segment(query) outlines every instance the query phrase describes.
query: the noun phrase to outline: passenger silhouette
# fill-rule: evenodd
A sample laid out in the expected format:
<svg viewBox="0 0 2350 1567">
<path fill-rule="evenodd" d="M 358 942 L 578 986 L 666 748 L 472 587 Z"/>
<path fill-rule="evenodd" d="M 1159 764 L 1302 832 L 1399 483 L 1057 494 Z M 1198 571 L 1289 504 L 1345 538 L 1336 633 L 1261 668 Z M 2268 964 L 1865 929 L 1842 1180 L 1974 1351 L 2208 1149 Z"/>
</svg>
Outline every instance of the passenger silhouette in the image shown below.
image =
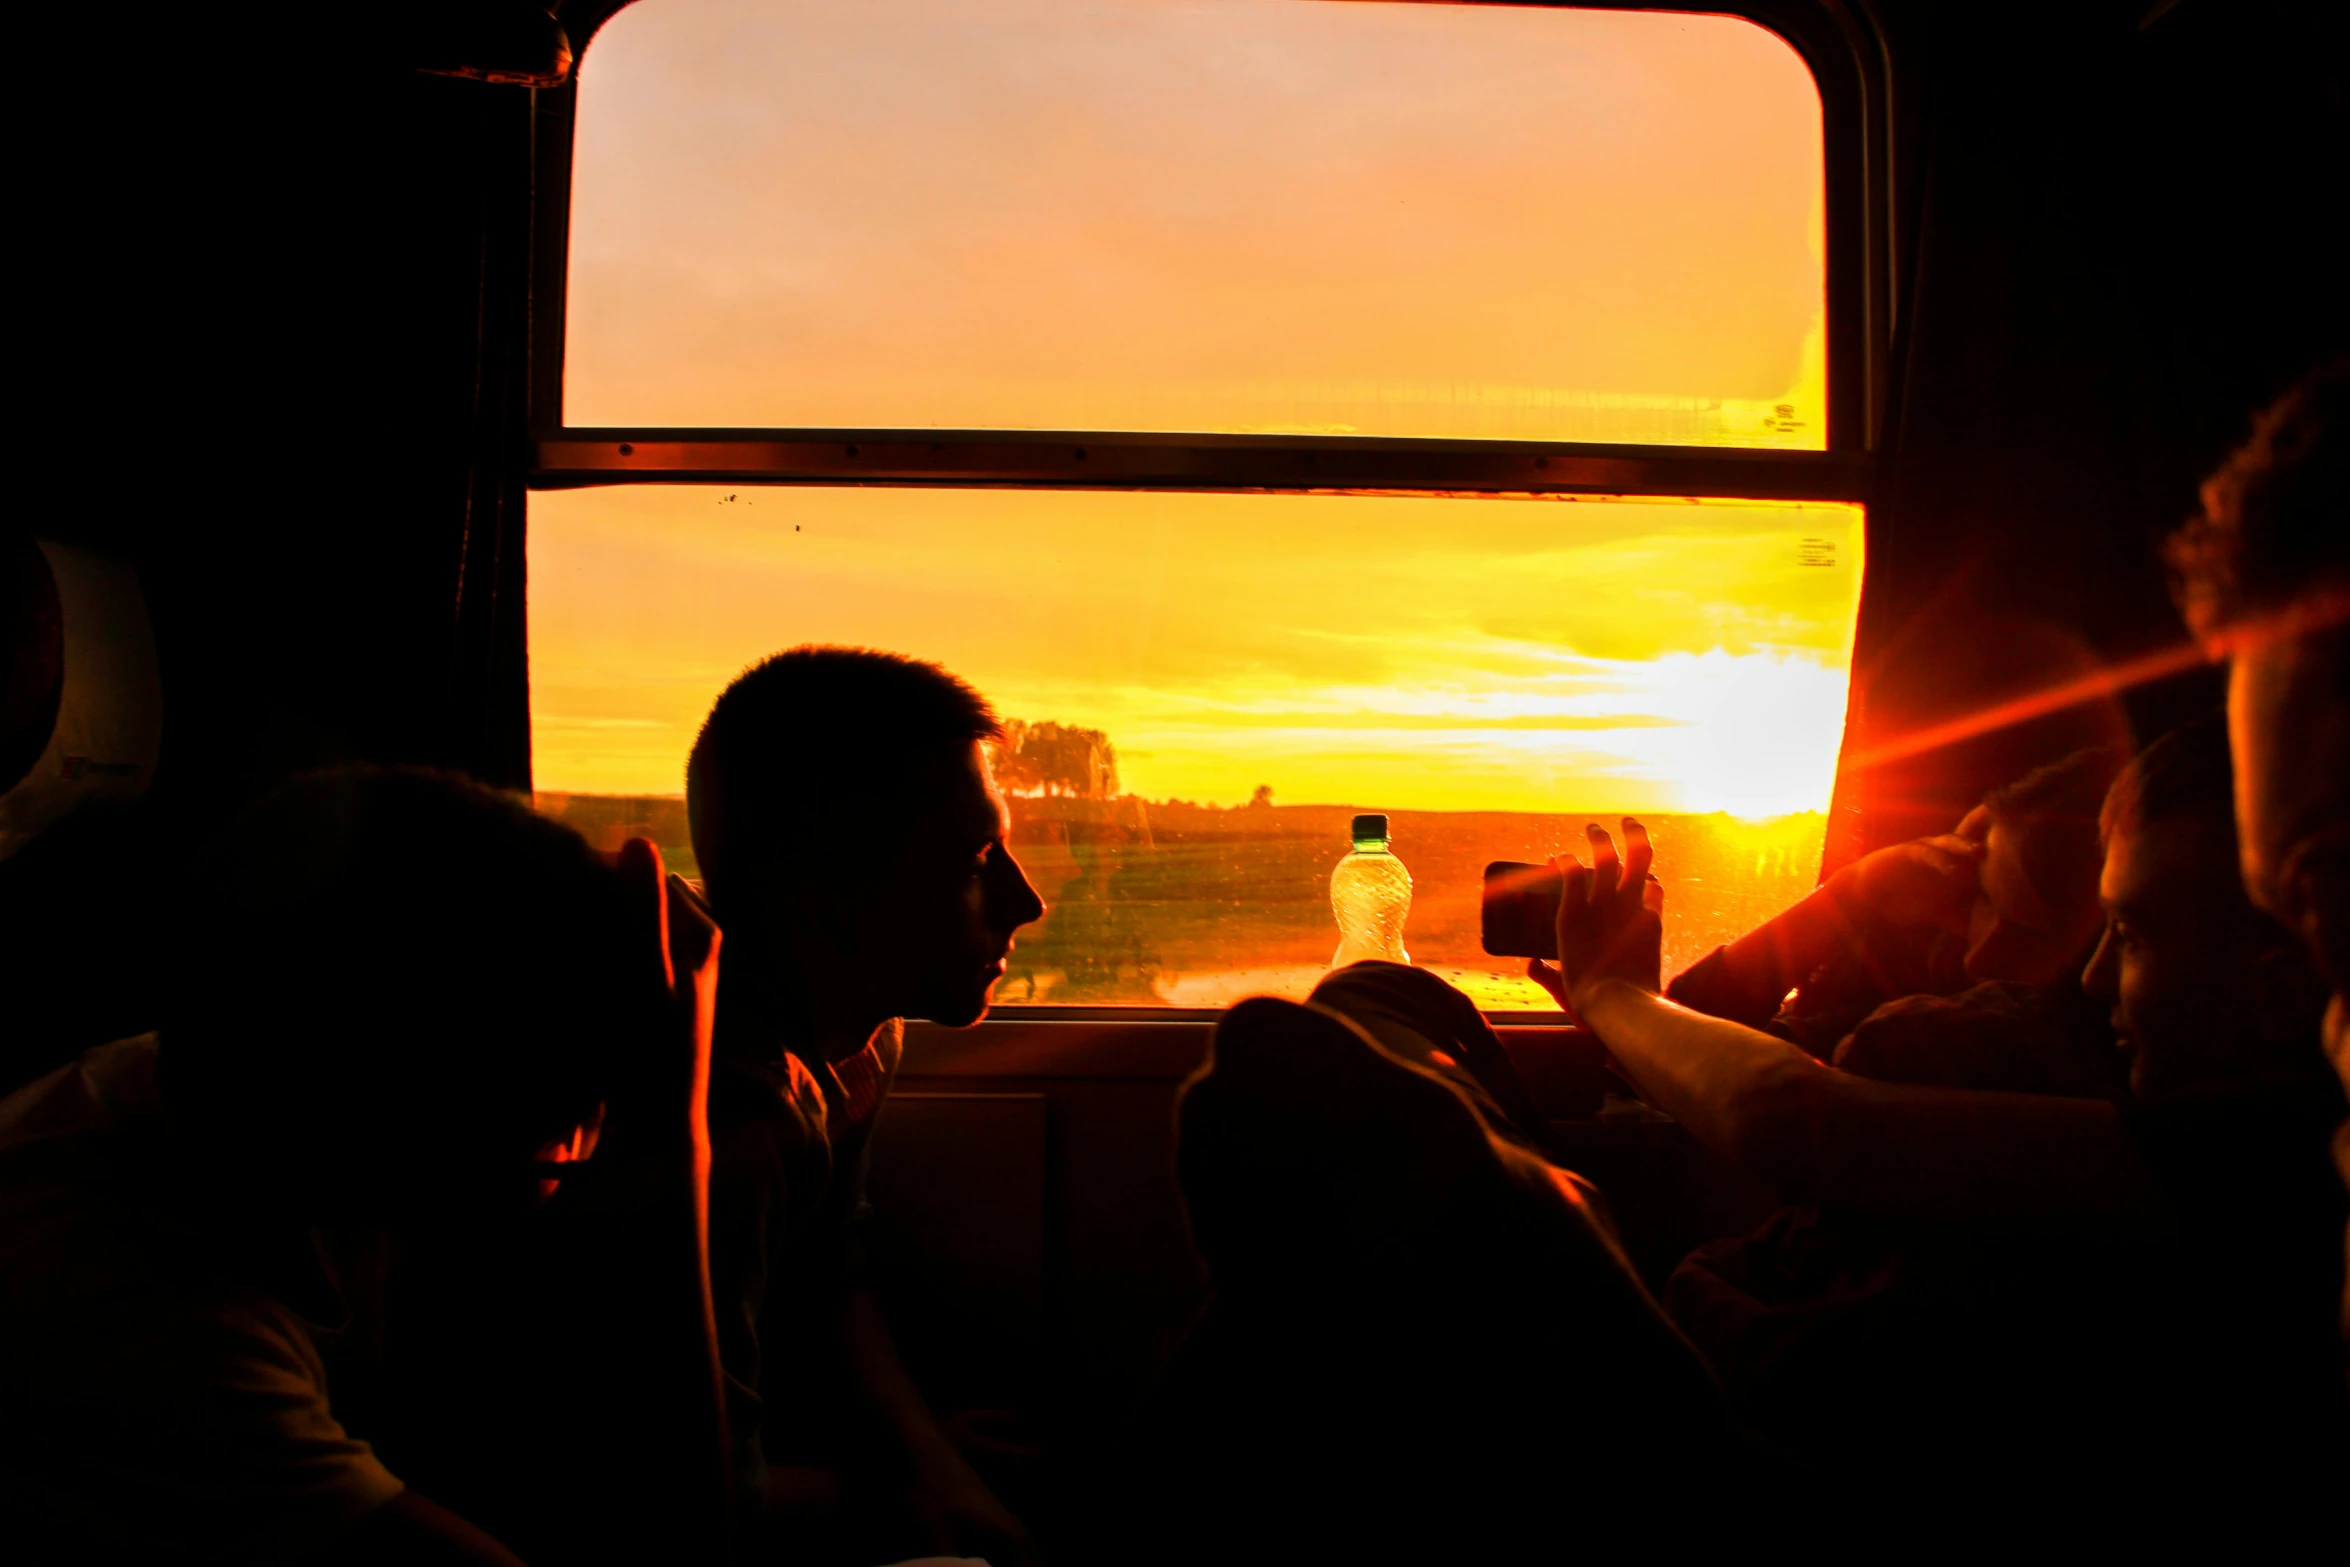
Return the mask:
<svg viewBox="0 0 2350 1567">
<path fill-rule="evenodd" d="M 2299 955 L 2232 889 L 2222 792 L 2172 791 L 2167 781 L 2191 736 L 2142 758 L 2117 791 L 2105 866 L 2112 938 L 2094 975 L 2108 984 L 2113 941 L 2173 942 L 2163 971 L 2236 1000 L 2216 1034 L 2129 1023 L 2141 1083 L 2172 1086 L 2139 1102 L 1883 1083 L 1825 1066 L 1771 1034 L 1671 1006 L 1655 990 L 1660 902 L 1645 833 L 1627 821 L 1620 856 L 1612 837 L 1594 825 L 1590 868 L 1564 860 L 1568 894 L 1560 912 L 1561 966 L 1534 970 L 1604 1040 L 1621 1068 L 1701 1142 L 1787 1198 L 1890 1225 L 1929 1225 L 1963 1251 L 1915 1320 L 1853 1324 L 1858 1362 L 1886 1396 L 1881 1408 L 1845 1411 L 1843 1455 L 1872 1455 L 1878 1499 L 1948 1504 L 1963 1498 L 1979 1517 L 2129 1499 L 2160 1517 L 2226 1487 L 2282 1476 L 2301 1456 L 2280 1444 L 2245 1439 L 2257 1413 L 2285 1409 L 2322 1425 L 2335 1418 L 2311 1393 L 2339 1368 L 2293 1325 L 2315 1266 L 2330 1281 L 2339 1209 L 2312 1159 L 2341 1102 L 2316 1065 L 2317 990 L 2291 981 Z M 1947 1410 L 1981 1409 L 1966 1402 L 1970 1382 L 2024 1391 L 1975 1420 L 1866 1445 L 1871 1413 L 1898 1417 L 1905 1398 Z M 1767 1309 L 1724 1334 L 1721 1320 L 1692 1323 L 1750 1396 L 1769 1365 Z M 1805 1426 L 1779 1409 L 1783 1430 L 1799 1440 L 1837 1429 L 1837 1410 Z M 1779 1387 L 1798 1404 L 1818 1367 L 1786 1370 Z M 1867 1281 L 1791 1281 L 1814 1300 Z M 2246 999 L 2256 972 L 2277 988 L 2273 1007 Z M 2021 1299 L 1981 1293 L 1985 1281 L 2021 1288 Z M 2130 897 L 2159 903 L 2154 921 Z"/>
<path fill-rule="evenodd" d="M 2040 1228 L 1825 1201 L 1783 1211 L 1754 1236 L 1699 1247 L 1669 1281 L 1667 1307 L 1712 1358 L 1747 1417 L 1825 1471 L 1866 1480 L 1870 1491 L 1974 1483 L 2038 1450 L 2067 1478 L 2056 1503 L 2076 1503 L 2094 1465 L 2168 1425 L 2189 1451 L 2249 1406 L 2279 1406 L 2329 1382 L 2330 1325 L 2308 1310 L 2331 1278 L 2333 1203 L 2309 1127 L 2329 1125 L 2337 1099 L 2313 1049 L 2319 996 L 2307 965 L 2280 930 L 2235 893 L 2229 761 L 2224 728 L 2209 720 L 2157 740 L 2122 773 L 2104 807 L 2106 931 L 2085 979 L 2127 1061 L 2132 1137 L 2186 1243 L 2099 1226 Z M 1979 1046 L 2013 1071 L 2029 1020 L 1988 1015 L 1970 1038 L 1953 1028 L 1947 1058 Z M 1916 1026 L 1897 1002 L 1862 1027 Z M 2154 1360 L 2165 1364 L 2159 1408 L 2145 1409 Z M 2001 1433 L 2020 1410 L 2031 1412 L 2025 1437 Z M 2168 1345 L 2156 1325 L 2201 1324 Z M 1987 1491 L 2016 1501 L 2014 1485 Z"/>
<path fill-rule="evenodd" d="M 1002 1567 L 1029 1559 L 1028 1531 L 993 1495 L 907 1376 L 860 1268 L 868 1140 L 900 1062 L 902 1017 L 962 1027 L 983 1017 L 1017 931 L 1044 911 L 1008 846 L 1009 816 L 987 756 L 1000 724 L 982 696 L 935 665 L 865 649 L 802 647 L 772 656 L 744 673 L 719 697 L 691 753 L 687 781 L 690 824 L 709 902 L 728 939 L 711 1107 L 713 1272 L 735 1440 L 736 1476 L 758 1538 L 847 1531 L 871 1550 L 983 1550 Z M 879 1498 L 910 1489 L 910 1518 L 841 1518 L 832 1466 L 843 1466 L 857 1513 L 892 1513 Z"/>
<path fill-rule="evenodd" d="M 685 905 L 668 910 L 657 857 L 640 843 L 613 869 L 572 833 L 481 787 L 429 773 L 356 769 L 299 777 L 236 821 L 195 882 L 174 943 L 180 962 L 160 1032 L 99 1047 L 0 1102 L 0 1480 L 22 1559 L 289 1559 L 312 1554 L 511 1563 L 498 1538 L 408 1489 L 350 1429 L 342 1392 L 403 1329 L 397 1300 L 405 1256 L 462 1235 L 492 1243 L 518 1234 L 559 1184 L 620 1161 L 647 1217 L 630 1260 L 655 1311 L 636 1320 L 641 1378 L 589 1390 L 625 1404 L 636 1426 L 607 1431 L 633 1486 L 591 1508 L 607 1539 L 626 1547 L 662 1539 L 670 1559 L 712 1559 L 724 1517 L 722 1441 L 700 1224 L 701 1105 L 714 935 Z M 504 1428 L 508 1449 L 535 1447 L 544 1431 Z"/>
<path fill-rule="evenodd" d="M 1458 1062 L 1477 1055 L 1488 1030 L 1465 998 L 1428 972 L 1369 962 L 1335 972 L 1305 1005 L 1265 997 L 1239 1003 L 1218 1024 L 1210 1063 L 1186 1085 L 1179 1112 L 1178 1176 L 1215 1297 L 1178 1354 L 1144 1423 L 1128 1549 L 1166 1560 L 1509 1560 L 1555 1556 L 1566 1539 L 1597 1547 L 1644 1537 L 1659 1508 L 1674 1507 L 1680 1537 L 1705 1537 L 1739 1513 L 1741 1481 L 1776 1472 L 1733 1437 L 1711 1376 L 1636 1279 L 1594 1188 L 1535 1154 L 1492 1096 Z"/>
<path fill-rule="evenodd" d="M 2324 1037 L 2335 1070 L 2350 1089 L 2350 358 L 2315 370 L 2256 418 L 2250 439 L 2203 487 L 2203 513 L 2172 539 L 2168 553 L 2189 625 L 2229 664 L 2228 713 L 2239 785 L 2235 796 L 2244 883 L 2254 901 L 2302 939 L 2333 991 Z M 2345 1181 L 2350 1183 L 2350 1127 L 2336 1134 L 2335 1155 Z M 2341 1331 L 2350 1339 L 2350 1289 L 2341 1302 Z"/>
<path fill-rule="evenodd" d="M 2082 751 L 1994 791 L 1949 834 L 1880 849 L 1833 874 L 1814 894 L 1678 974 L 1666 993 L 1678 1003 L 1787 1037 L 1821 1059 L 1830 1059 L 1881 1006 L 1910 999 L 1909 1022 L 1873 1031 L 1860 1041 L 1863 1075 L 1971 1086 L 2033 1088 L 2047 1080 L 2118 1084 L 2104 1039 L 2078 1039 L 2095 1014 L 2081 1006 L 2076 979 L 2097 932 L 2098 809 L 2117 763 L 2103 751 Z M 1916 1005 L 1913 997 L 1963 997 L 1954 1005 Z M 2060 1040 L 2053 1052 L 2038 1048 L 2050 1032 Z"/>
</svg>

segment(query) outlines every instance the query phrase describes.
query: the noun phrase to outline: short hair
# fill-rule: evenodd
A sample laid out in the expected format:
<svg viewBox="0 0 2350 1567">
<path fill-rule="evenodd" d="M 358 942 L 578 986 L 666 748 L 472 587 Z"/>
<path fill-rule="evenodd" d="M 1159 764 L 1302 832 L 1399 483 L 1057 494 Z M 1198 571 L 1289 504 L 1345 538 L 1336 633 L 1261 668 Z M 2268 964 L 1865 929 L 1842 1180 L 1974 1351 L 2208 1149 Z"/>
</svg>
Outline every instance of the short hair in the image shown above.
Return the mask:
<svg viewBox="0 0 2350 1567">
<path fill-rule="evenodd" d="M 2181 607 L 2198 633 L 2214 630 L 2256 611 L 2282 608 L 2316 586 L 2350 581 L 2350 356 L 2318 367 L 2255 417 L 2251 435 L 2202 486 L 2202 512 L 2171 537 L 2164 550 Z"/>
<path fill-rule="evenodd" d="M 181 928 L 162 1021 L 161 1067 L 165 1098 L 214 1147 L 297 1164 L 296 1176 L 330 1202 L 387 1152 L 423 1152 L 456 1168 L 525 1162 L 536 1148 L 593 1115 L 623 1051 L 658 1012 L 661 994 L 654 930 L 619 873 L 572 831 L 473 781 L 422 769 L 357 767 L 298 775 L 244 813 L 199 861 L 177 908 Z"/>
<path fill-rule="evenodd" d="M 736 868 L 784 853 L 825 868 L 886 835 L 912 775 L 948 760 L 971 743 L 1001 739 L 1002 723 L 980 693 L 936 664 L 874 649 L 809 644 L 775 654 L 748 668 L 719 696 L 697 737 L 686 772 L 689 831 L 706 886 L 722 922 Z"/>
<path fill-rule="evenodd" d="M 2042 822 L 2092 823 L 2117 769 L 2114 752 L 2101 747 L 2078 750 L 2059 760 L 2034 769 L 2021 778 L 1988 791 L 1981 802 L 1994 820 L 2017 828 Z"/>
<path fill-rule="evenodd" d="M 2066 897 L 2060 908 L 2094 896 L 2103 852 L 2098 830 L 2099 811 L 2117 766 L 2114 753 L 2102 747 L 2082 749 L 1989 792 L 1981 804 L 1994 822 L 2010 830 L 2027 878 L 2043 898 Z"/>
<path fill-rule="evenodd" d="M 2224 715 L 2212 714 L 2171 730 L 2150 743 L 2126 765 L 2107 794 L 2100 816 L 2100 836 L 2108 841 L 2116 832 L 2137 830 L 2158 822 L 2188 817 L 2231 836 L 2235 832 L 2232 757 Z"/>
</svg>

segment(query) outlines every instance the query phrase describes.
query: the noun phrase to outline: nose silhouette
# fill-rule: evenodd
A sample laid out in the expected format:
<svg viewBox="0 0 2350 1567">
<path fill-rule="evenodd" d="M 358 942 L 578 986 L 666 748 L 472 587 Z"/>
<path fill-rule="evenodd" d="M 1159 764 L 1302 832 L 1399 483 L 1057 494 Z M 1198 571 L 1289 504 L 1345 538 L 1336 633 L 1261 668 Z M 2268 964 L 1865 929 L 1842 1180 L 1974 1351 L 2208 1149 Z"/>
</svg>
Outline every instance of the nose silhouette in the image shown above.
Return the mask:
<svg viewBox="0 0 2350 1567">
<path fill-rule="evenodd" d="M 1009 847 L 1005 845 L 988 859 L 991 875 L 988 891 L 989 924 L 1007 934 L 1042 917 L 1046 907 Z"/>
<path fill-rule="evenodd" d="M 2118 949 L 2113 927 L 2109 922 L 2079 981 L 2085 993 L 2100 999 L 2112 1000 L 2118 996 Z"/>
</svg>

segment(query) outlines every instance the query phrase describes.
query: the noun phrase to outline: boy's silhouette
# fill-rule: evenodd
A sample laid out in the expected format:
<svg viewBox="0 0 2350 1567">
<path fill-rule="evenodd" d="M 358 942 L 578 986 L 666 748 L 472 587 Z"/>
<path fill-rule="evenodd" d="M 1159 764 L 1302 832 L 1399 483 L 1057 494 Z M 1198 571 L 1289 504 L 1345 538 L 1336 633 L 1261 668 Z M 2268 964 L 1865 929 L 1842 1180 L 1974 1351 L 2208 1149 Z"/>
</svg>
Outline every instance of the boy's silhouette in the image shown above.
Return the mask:
<svg viewBox="0 0 2350 1567">
<path fill-rule="evenodd" d="M 847 1457 L 852 1492 L 889 1475 L 902 1483 L 912 1516 L 887 1525 L 875 1548 L 985 1552 L 1002 1567 L 1028 1558 L 1027 1531 L 993 1496 L 912 1385 L 859 1268 L 868 1137 L 899 1065 L 902 1017 L 963 1027 L 983 1017 L 1017 931 L 1044 910 L 1008 847 L 1009 816 L 986 750 L 1001 728 L 982 696 L 938 667 L 874 650 L 803 646 L 758 663 L 720 695 L 694 747 L 688 771 L 689 818 L 711 908 L 727 934 L 729 966 L 721 991 L 713 1095 L 713 1273 L 736 1438 L 737 1481 L 761 1526 L 786 1530 L 796 1497 L 827 1490 L 823 1473 L 779 1464 L 788 1445 L 830 1465 Z M 846 1393 L 847 1409 L 809 1431 L 809 1403 L 823 1390 Z M 773 1389 L 804 1407 L 769 1410 Z M 862 1456 L 845 1451 L 859 1431 L 869 1439 Z"/>
</svg>

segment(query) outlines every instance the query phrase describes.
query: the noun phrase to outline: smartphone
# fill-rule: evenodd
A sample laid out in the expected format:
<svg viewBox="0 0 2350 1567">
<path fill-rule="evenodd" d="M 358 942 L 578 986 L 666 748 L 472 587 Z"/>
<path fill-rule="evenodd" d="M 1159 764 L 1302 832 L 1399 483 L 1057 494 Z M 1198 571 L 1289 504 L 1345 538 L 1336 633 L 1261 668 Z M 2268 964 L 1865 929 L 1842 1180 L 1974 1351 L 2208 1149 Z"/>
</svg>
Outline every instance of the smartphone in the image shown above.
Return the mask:
<svg viewBox="0 0 2350 1567">
<path fill-rule="evenodd" d="M 1482 890 L 1481 933 L 1483 950 L 1490 955 L 1556 960 L 1556 919 L 1565 888 L 1562 874 L 1546 865 L 1499 861 L 1485 867 Z"/>
</svg>

